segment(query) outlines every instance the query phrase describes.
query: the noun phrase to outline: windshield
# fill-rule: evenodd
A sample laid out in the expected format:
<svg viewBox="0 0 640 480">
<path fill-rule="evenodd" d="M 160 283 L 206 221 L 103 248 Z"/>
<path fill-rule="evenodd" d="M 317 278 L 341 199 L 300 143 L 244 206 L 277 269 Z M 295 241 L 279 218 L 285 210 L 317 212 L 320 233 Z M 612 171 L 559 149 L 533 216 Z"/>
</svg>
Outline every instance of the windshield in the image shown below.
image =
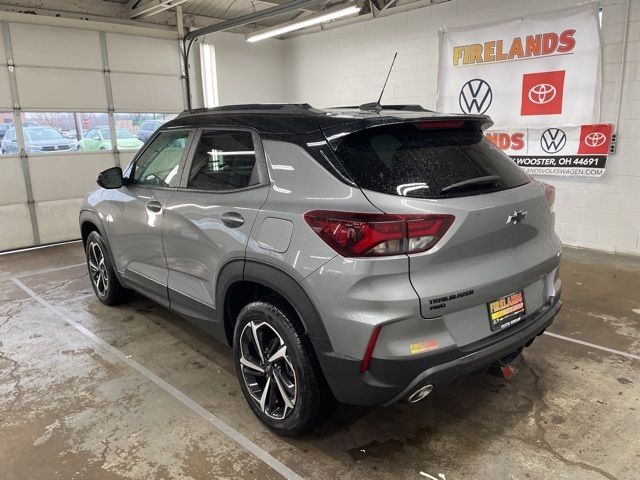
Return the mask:
<svg viewBox="0 0 640 480">
<path fill-rule="evenodd" d="M 24 129 L 24 134 L 26 139 L 31 140 L 44 140 L 59 139 L 63 138 L 62 135 L 52 128 L 50 127 L 30 127 Z"/>
<path fill-rule="evenodd" d="M 127 130 L 124 128 L 117 128 L 116 131 L 116 138 L 119 139 L 125 139 L 134 138 L 132 134 Z M 103 138 L 104 139 L 106 140 L 110 139 L 110 130 L 108 129 L 101 129 L 100 131 Z"/>
<path fill-rule="evenodd" d="M 528 182 L 530 178 L 506 155 L 484 138 L 479 124 L 460 125 L 457 129 L 445 124 L 441 129 L 435 124 L 424 123 L 398 124 L 365 129 L 344 137 L 336 149 L 337 155 L 358 186 L 362 188 L 388 194 L 420 198 L 438 198 L 477 194 L 517 187 Z M 474 178 L 498 176 L 493 182 L 482 181 L 467 182 Z M 467 181 L 463 188 L 447 189 L 448 186 Z"/>
</svg>

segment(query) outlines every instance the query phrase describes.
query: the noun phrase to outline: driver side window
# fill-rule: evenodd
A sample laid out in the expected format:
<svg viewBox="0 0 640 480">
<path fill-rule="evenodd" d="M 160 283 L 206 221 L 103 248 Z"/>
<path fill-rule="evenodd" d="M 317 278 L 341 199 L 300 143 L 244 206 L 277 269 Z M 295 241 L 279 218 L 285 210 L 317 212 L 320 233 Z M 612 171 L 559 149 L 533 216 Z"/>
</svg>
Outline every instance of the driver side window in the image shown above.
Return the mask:
<svg viewBox="0 0 640 480">
<path fill-rule="evenodd" d="M 169 131 L 161 132 L 143 152 L 136 162 L 134 167 L 131 184 L 142 185 L 161 187 L 177 187 L 180 180 L 177 175 L 179 167 L 187 142 L 190 133 L 187 129 L 180 131 Z"/>
</svg>

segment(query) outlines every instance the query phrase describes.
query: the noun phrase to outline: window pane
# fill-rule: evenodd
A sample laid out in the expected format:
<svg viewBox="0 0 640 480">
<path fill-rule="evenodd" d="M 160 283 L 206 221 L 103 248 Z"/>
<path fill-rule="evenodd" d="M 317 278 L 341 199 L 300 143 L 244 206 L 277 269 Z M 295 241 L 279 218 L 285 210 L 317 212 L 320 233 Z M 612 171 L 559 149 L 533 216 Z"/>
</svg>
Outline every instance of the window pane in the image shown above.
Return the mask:
<svg viewBox="0 0 640 480">
<path fill-rule="evenodd" d="M 13 114 L 10 112 L 0 112 L 0 145 L 2 146 L 1 150 L 2 154 L 17 154 L 17 144 L 15 141 L 15 131 L 13 121 Z M 5 136 L 9 133 L 7 140 L 7 146 L 3 143 Z"/>
<path fill-rule="evenodd" d="M 179 181 L 178 172 L 181 158 L 186 147 L 189 131 L 173 131 L 160 133 L 145 150 L 137 161 L 134 168 L 133 175 L 133 183 L 153 186 L 168 187 L 176 187 Z"/>
<path fill-rule="evenodd" d="M 176 114 L 126 113 L 114 113 L 116 128 L 116 137 L 119 150 L 137 150 L 145 143 L 161 125 L 176 117 Z"/>
<path fill-rule="evenodd" d="M 85 134 L 97 123 L 108 121 L 107 113 L 44 112 L 25 112 L 20 114 L 23 129 L 26 154 L 33 154 L 63 152 L 74 152 L 80 150 L 97 150 L 101 148 L 86 148 L 83 141 Z M 17 154 L 19 149 L 13 124 L 11 123 L 5 132 L 1 142 L 3 152 Z M 4 123 L 9 121 L 3 116 Z"/>
<path fill-rule="evenodd" d="M 221 191 L 244 188 L 259 183 L 256 165 L 256 159 L 251 132 L 204 132 L 195 152 L 188 183 L 188 188 Z"/>
<path fill-rule="evenodd" d="M 73 112 L 25 112 L 20 115 L 24 136 L 25 149 L 28 154 L 63 152 L 75 152 L 78 148 L 76 122 Z M 12 124 L 4 133 L 1 144 L 3 153 L 19 154 L 19 150 L 14 125 Z"/>
<path fill-rule="evenodd" d="M 111 150 L 111 143 L 108 137 L 104 138 L 100 135 L 100 131 L 109 129 L 109 118 L 107 112 L 103 113 L 76 113 L 77 120 L 76 124 L 79 131 L 78 138 L 78 150 L 91 152 L 96 151 L 106 151 Z"/>
</svg>

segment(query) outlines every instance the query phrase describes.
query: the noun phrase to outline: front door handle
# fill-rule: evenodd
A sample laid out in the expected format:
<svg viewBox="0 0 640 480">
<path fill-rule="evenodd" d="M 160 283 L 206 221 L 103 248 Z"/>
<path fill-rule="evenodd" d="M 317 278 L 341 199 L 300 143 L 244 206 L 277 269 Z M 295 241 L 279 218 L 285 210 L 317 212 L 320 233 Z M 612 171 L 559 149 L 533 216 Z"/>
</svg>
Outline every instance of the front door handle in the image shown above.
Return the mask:
<svg viewBox="0 0 640 480">
<path fill-rule="evenodd" d="M 227 212 L 221 215 L 221 220 L 223 224 L 230 228 L 238 228 L 244 224 L 244 218 L 239 213 L 235 212 Z"/>
<path fill-rule="evenodd" d="M 150 211 L 150 212 L 157 213 L 161 212 L 162 208 L 162 207 L 161 203 L 156 200 L 151 200 L 146 203 L 146 209 Z"/>
</svg>

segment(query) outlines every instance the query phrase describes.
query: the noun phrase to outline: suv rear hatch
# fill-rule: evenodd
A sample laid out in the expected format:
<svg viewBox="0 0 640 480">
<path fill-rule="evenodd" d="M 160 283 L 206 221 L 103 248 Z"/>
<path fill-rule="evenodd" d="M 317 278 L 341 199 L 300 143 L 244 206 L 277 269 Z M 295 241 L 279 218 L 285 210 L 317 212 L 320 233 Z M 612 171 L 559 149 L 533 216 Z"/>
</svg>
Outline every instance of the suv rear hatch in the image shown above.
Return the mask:
<svg viewBox="0 0 640 480">
<path fill-rule="evenodd" d="M 553 215 L 545 186 L 531 179 L 504 154 L 486 139 L 482 132 L 482 118 L 443 118 L 435 118 L 374 126 L 338 136 L 333 132 L 326 132 L 341 163 L 374 206 L 387 214 L 436 214 L 453 215 L 455 220 L 437 243 L 425 252 L 408 254 L 410 280 L 420 300 L 421 315 L 426 319 L 442 320 L 458 346 L 471 344 L 522 321 L 544 305 L 551 295 L 555 295 L 557 270 L 561 245 L 554 231 Z M 524 313 L 518 304 L 521 292 L 524 296 Z"/>
</svg>

